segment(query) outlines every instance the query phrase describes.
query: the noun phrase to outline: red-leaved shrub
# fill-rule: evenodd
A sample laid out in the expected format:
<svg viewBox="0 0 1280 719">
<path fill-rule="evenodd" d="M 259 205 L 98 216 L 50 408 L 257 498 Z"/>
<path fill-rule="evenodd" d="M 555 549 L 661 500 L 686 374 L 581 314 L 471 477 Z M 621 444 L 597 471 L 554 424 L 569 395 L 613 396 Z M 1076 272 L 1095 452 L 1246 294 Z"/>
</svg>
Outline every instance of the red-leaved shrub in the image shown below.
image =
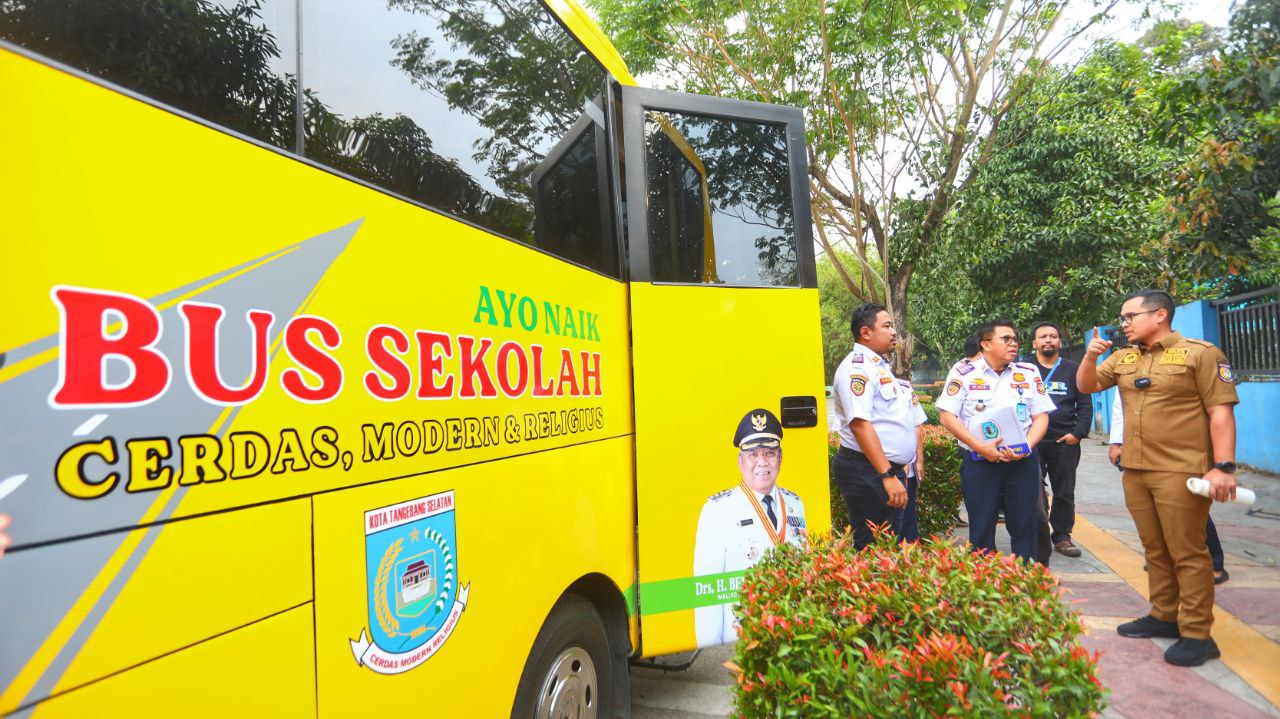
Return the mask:
<svg viewBox="0 0 1280 719">
<path fill-rule="evenodd" d="M 742 717 L 860 717 L 1019 716 L 1060 717 L 1093 715 L 1104 707 L 1104 691 L 1097 677 L 1096 660 L 1076 641 L 1083 628 L 1077 615 L 1065 606 L 1055 591 L 1056 580 L 1038 565 L 1023 563 L 1010 555 L 974 554 L 965 545 L 935 538 L 916 545 L 899 545 L 882 532 L 876 543 L 857 554 L 848 534 L 816 538 L 807 552 L 785 546 L 772 552 L 747 574 L 738 611 L 742 631 L 731 668 L 737 675 L 737 711 Z"/>
</svg>

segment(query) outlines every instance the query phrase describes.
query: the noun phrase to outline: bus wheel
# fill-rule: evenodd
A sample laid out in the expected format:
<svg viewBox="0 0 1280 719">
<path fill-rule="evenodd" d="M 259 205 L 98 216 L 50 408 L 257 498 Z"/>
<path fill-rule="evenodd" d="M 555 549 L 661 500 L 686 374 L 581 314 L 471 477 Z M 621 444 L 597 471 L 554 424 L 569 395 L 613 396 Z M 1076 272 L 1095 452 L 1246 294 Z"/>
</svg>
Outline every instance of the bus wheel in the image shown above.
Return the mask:
<svg viewBox="0 0 1280 719">
<path fill-rule="evenodd" d="M 566 594 L 555 606 L 536 638 L 520 680 L 512 713 L 513 719 L 595 719 L 610 710 L 612 668 L 608 640 L 602 619 L 594 605 L 578 595 Z"/>
</svg>

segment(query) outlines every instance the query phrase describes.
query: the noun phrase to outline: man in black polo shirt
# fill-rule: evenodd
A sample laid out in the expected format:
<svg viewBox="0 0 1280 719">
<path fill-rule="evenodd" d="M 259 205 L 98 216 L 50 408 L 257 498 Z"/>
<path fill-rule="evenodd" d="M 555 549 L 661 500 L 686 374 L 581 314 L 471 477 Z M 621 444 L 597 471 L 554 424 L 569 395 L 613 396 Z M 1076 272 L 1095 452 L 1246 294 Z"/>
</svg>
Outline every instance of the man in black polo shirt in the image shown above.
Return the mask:
<svg viewBox="0 0 1280 719">
<path fill-rule="evenodd" d="M 1060 327 L 1051 322 L 1041 322 L 1032 329 L 1032 341 L 1035 352 L 1034 360 L 1056 409 L 1050 415 L 1049 426 L 1038 448 L 1042 464 L 1042 474 L 1047 472 L 1052 493 L 1052 501 L 1049 517 L 1052 533 L 1051 540 L 1057 551 L 1068 557 L 1080 557 L 1082 551 L 1070 541 L 1075 519 L 1074 494 L 1077 468 L 1080 458 L 1080 441 L 1087 437 L 1093 416 L 1091 396 L 1078 392 L 1075 375 L 1078 364 L 1060 356 L 1063 333 Z"/>
</svg>

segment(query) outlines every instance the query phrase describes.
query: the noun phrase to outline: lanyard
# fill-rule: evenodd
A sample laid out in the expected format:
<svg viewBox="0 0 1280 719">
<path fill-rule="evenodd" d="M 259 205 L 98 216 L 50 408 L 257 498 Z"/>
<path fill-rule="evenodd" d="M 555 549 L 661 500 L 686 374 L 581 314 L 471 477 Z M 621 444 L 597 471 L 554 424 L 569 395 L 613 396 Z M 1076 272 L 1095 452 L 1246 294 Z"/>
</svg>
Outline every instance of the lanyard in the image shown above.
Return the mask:
<svg viewBox="0 0 1280 719">
<path fill-rule="evenodd" d="M 781 529 L 775 529 L 755 493 L 744 482 L 740 482 L 741 489 L 753 506 L 755 512 L 761 523 L 765 528 L 771 542 L 776 546 L 785 541 L 787 528 L 787 519 L 785 503 L 780 491 L 778 497 L 779 513 Z"/>
<path fill-rule="evenodd" d="M 1060 355 L 1047 375 L 1044 379 L 1044 384 L 1048 385 L 1062 361 L 1062 359 Z"/>
</svg>

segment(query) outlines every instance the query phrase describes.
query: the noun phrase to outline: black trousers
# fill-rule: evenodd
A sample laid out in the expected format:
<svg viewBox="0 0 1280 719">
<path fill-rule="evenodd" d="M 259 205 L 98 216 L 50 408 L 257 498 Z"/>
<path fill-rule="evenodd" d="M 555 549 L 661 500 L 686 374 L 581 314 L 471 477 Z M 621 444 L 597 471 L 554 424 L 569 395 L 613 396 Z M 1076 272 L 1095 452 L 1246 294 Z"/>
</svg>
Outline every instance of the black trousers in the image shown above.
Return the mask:
<svg viewBox="0 0 1280 719">
<path fill-rule="evenodd" d="M 1074 527 L 1075 515 L 1075 506 L 1074 495 L 1076 483 L 1076 474 L 1081 454 L 1080 444 L 1071 445 L 1046 439 L 1036 448 L 1041 457 L 1042 475 L 1047 472 L 1052 495 L 1052 501 L 1048 519 L 1052 529 L 1052 543 L 1070 539 Z"/>
<path fill-rule="evenodd" d="M 843 497 L 854 535 L 855 549 L 860 550 L 875 541 L 868 523 L 880 525 L 887 524 L 892 528 L 896 510 L 888 505 L 888 495 L 877 472 L 866 457 L 842 447 L 832 460 L 832 473 Z M 891 470 L 902 472 L 902 465 L 891 465 Z"/>
<path fill-rule="evenodd" d="M 1036 506 L 1040 496 L 1039 459 L 1034 456 L 1011 462 L 973 461 L 966 450 L 961 468 L 962 493 L 968 515 L 970 543 L 974 549 L 996 551 L 995 540 L 996 516 L 998 510 L 1004 506 L 1006 528 L 1011 537 L 1012 553 L 1029 561 L 1036 560 Z"/>
</svg>

